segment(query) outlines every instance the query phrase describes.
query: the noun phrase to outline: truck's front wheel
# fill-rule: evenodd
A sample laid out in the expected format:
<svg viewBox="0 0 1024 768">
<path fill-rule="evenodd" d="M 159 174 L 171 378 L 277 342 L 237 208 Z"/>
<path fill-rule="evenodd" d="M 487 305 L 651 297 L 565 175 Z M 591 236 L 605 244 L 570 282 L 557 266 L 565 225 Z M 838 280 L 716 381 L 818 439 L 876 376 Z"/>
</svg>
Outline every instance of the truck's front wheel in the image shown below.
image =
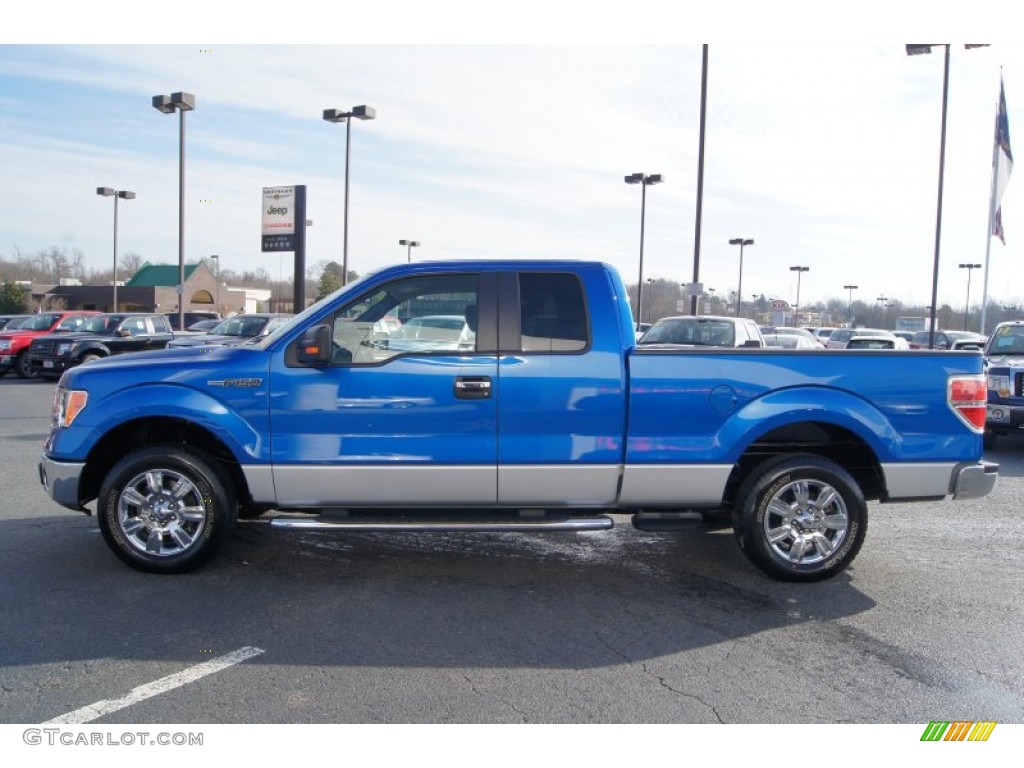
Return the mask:
<svg viewBox="0 0 1024 768">
<path fill-rule="evenodd" d="M 221 545 L 233 526 L 237 513 L 237 504 L 229 482 L 213 460 L 198 451 L 167 445 L 137 450 L 118 462 L 107 475 L 99 492 L 97 517 L 103 537 L 116 555 L 126 563 L 140 570 L 157 573 L 179 573 L 194 569 L 207 560 Z"/>
<path fill-rule="evenodd" d="M 842 571 L 853 561 L 863 542 L 867 526 L 867 506 L 859 486 L 841 466 L 817 456 L 801 455 L 771 461 L 758 468 L 744 483 L 737 497 L 739 503 L 734 512 L 734 533 L 743 552 L 755 565 L 774 578 L 790 581 L 815 581 L 828 578 Z"/>
</svg>

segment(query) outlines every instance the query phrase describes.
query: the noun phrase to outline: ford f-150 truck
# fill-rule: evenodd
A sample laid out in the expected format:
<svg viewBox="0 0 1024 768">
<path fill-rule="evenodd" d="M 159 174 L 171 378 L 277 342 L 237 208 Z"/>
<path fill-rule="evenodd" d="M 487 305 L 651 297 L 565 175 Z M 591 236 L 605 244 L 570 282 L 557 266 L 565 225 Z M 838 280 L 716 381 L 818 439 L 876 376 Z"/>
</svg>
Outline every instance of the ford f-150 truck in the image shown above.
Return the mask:
<svg viewBox="0 0 1024 768">
<path fill-rule="evenodd" d="M 884 502 L 981 497 L 993 489 L 999 467 L 981 460 L 987 385 L 978 352 L 846 352 L 636 345 L 627 293 L 618 273 L 602 263 L 563 261 L 471 261 L 404 264 L 370 274 L 314 305 L 266 338 L 241 346 L 156 351 L 100 360 L 65 372 L 55 392 L 53 422 L 39 467 L 42 485 L 55 502 L 79 511 L 94 499 L 101 533 L 116 555 L 131 566 L 155 573 L 194 569 L 222 545 L 236 518 L 279 509 L 273 528 L 332 531 L 441 530 L 581 531 L 611 528 L 609 513 L 630 514 L 637 529 L 664 529 L 693 511 L 728 517 L 743 553 L 771 577 L 800 581 L 824 579 L 849 566 L 866 538 L 868 499 Z M 413 348 L 380 334 L 379 319 L 454 315 L 466 320 L 446 337 L 435 333 L 428 348 Z"/>
<path fill-rule="evenodd" d="M 984 350 L 987 363 L 988 387 L 988 410 L 984 443 L 986 449 L 995 448 L 998 436 L 1024 428 L 1024 320 L 1000 322 L 989 337 Z"/>
</svg>

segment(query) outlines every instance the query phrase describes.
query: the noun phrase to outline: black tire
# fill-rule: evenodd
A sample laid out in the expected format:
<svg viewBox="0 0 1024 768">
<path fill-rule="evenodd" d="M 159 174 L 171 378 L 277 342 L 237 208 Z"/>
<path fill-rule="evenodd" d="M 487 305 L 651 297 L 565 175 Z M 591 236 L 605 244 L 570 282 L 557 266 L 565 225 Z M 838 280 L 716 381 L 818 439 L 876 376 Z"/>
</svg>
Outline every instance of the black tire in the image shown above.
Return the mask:
<svg viewBox="0 0 1024 768">
<path fill-rule="evenodd" d="M 14 364 L 14 369 L 18 377 L 25 379 L 37 378 L 38 374 L 32 370 L 28 354 L 28 349 L 21 352 L 17 357 Z"/>
<path fill-rule="evenodd" d="M 217 463 L 198 450 L 166 445 L 140 449 L 126 456 L 111 469 L 102 483 L 97 504 L 97 517 L 104 539 L 118 557 L 133 568 L 152 573 L 180 573 L 193 570 L 208 560 L 222 545 L 233 527 L 237 516 L 237 502 L 231 485 Z"/>
<path fill-rule="evenodd" d="M 848 567 L 861 548 L 867 529 L 867 506 L 857 482 L 841 467 L 833 462 L 814 455 L 798 455 L 770 460 L 754 470 L 742 485 L 737 496 L 738 504 L 734 511 L 734 533 L 741 549 L 751 562 L 771 577 L 784 581 L 809 582 L 830 578 Z"/>
<path fill-rule="evenodd" d="M 998 439 L 998 433 L 990 429 L 985 429 L 983 436 L 983 450 L 992 450 L 996 448 Z"/>
</svg>

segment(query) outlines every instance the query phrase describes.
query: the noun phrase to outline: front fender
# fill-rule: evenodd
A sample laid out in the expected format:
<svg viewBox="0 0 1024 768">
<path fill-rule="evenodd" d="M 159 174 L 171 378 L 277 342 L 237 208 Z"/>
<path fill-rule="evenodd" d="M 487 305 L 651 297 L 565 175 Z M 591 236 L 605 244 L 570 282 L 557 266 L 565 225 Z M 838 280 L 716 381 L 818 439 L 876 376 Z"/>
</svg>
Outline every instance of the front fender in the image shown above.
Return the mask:
<svg viewBox="0 0 1024 768">
<path fill-rule="evenodd" d="M 263 436 L 246 418 L 222 401 L 205 392 L 181 384 L 157 383 L 134 386 L 109 392 L 95 400 L 91 399 L 71 427 L 53 430 L 47 445 L 47 453 L 54 459 L 83 461 L 99 440 L 112 430 L 129 422 L 153 418 L 176 418 L 191 422 L 207 430 L 223 442 L 241 464 L 269 461 L 269 446 Z"/>
</svg>

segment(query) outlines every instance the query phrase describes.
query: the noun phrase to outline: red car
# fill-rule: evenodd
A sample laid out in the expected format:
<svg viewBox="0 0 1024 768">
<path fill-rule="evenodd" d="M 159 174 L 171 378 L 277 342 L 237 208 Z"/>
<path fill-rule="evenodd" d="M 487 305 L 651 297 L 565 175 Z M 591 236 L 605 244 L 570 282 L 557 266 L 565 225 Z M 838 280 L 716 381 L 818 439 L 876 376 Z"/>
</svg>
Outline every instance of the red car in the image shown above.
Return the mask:
<svg viewBox="0 0 1024 768">
<path fill-rule="evenodd" d="M 32 379 L 35 375 L 30 368 L 28 357 L 28 350 L 33 339 L 44 334 L 75 331 L 88 317 L 101 313 L 94 311 L 77 311 L 46 312 L 34 315 L 32 319 L 22 322 L 18 328 L 5 332 L 0 332 L 0 376 L 4 375 L 13 368 L 19 377 Z"/>
</svg>

